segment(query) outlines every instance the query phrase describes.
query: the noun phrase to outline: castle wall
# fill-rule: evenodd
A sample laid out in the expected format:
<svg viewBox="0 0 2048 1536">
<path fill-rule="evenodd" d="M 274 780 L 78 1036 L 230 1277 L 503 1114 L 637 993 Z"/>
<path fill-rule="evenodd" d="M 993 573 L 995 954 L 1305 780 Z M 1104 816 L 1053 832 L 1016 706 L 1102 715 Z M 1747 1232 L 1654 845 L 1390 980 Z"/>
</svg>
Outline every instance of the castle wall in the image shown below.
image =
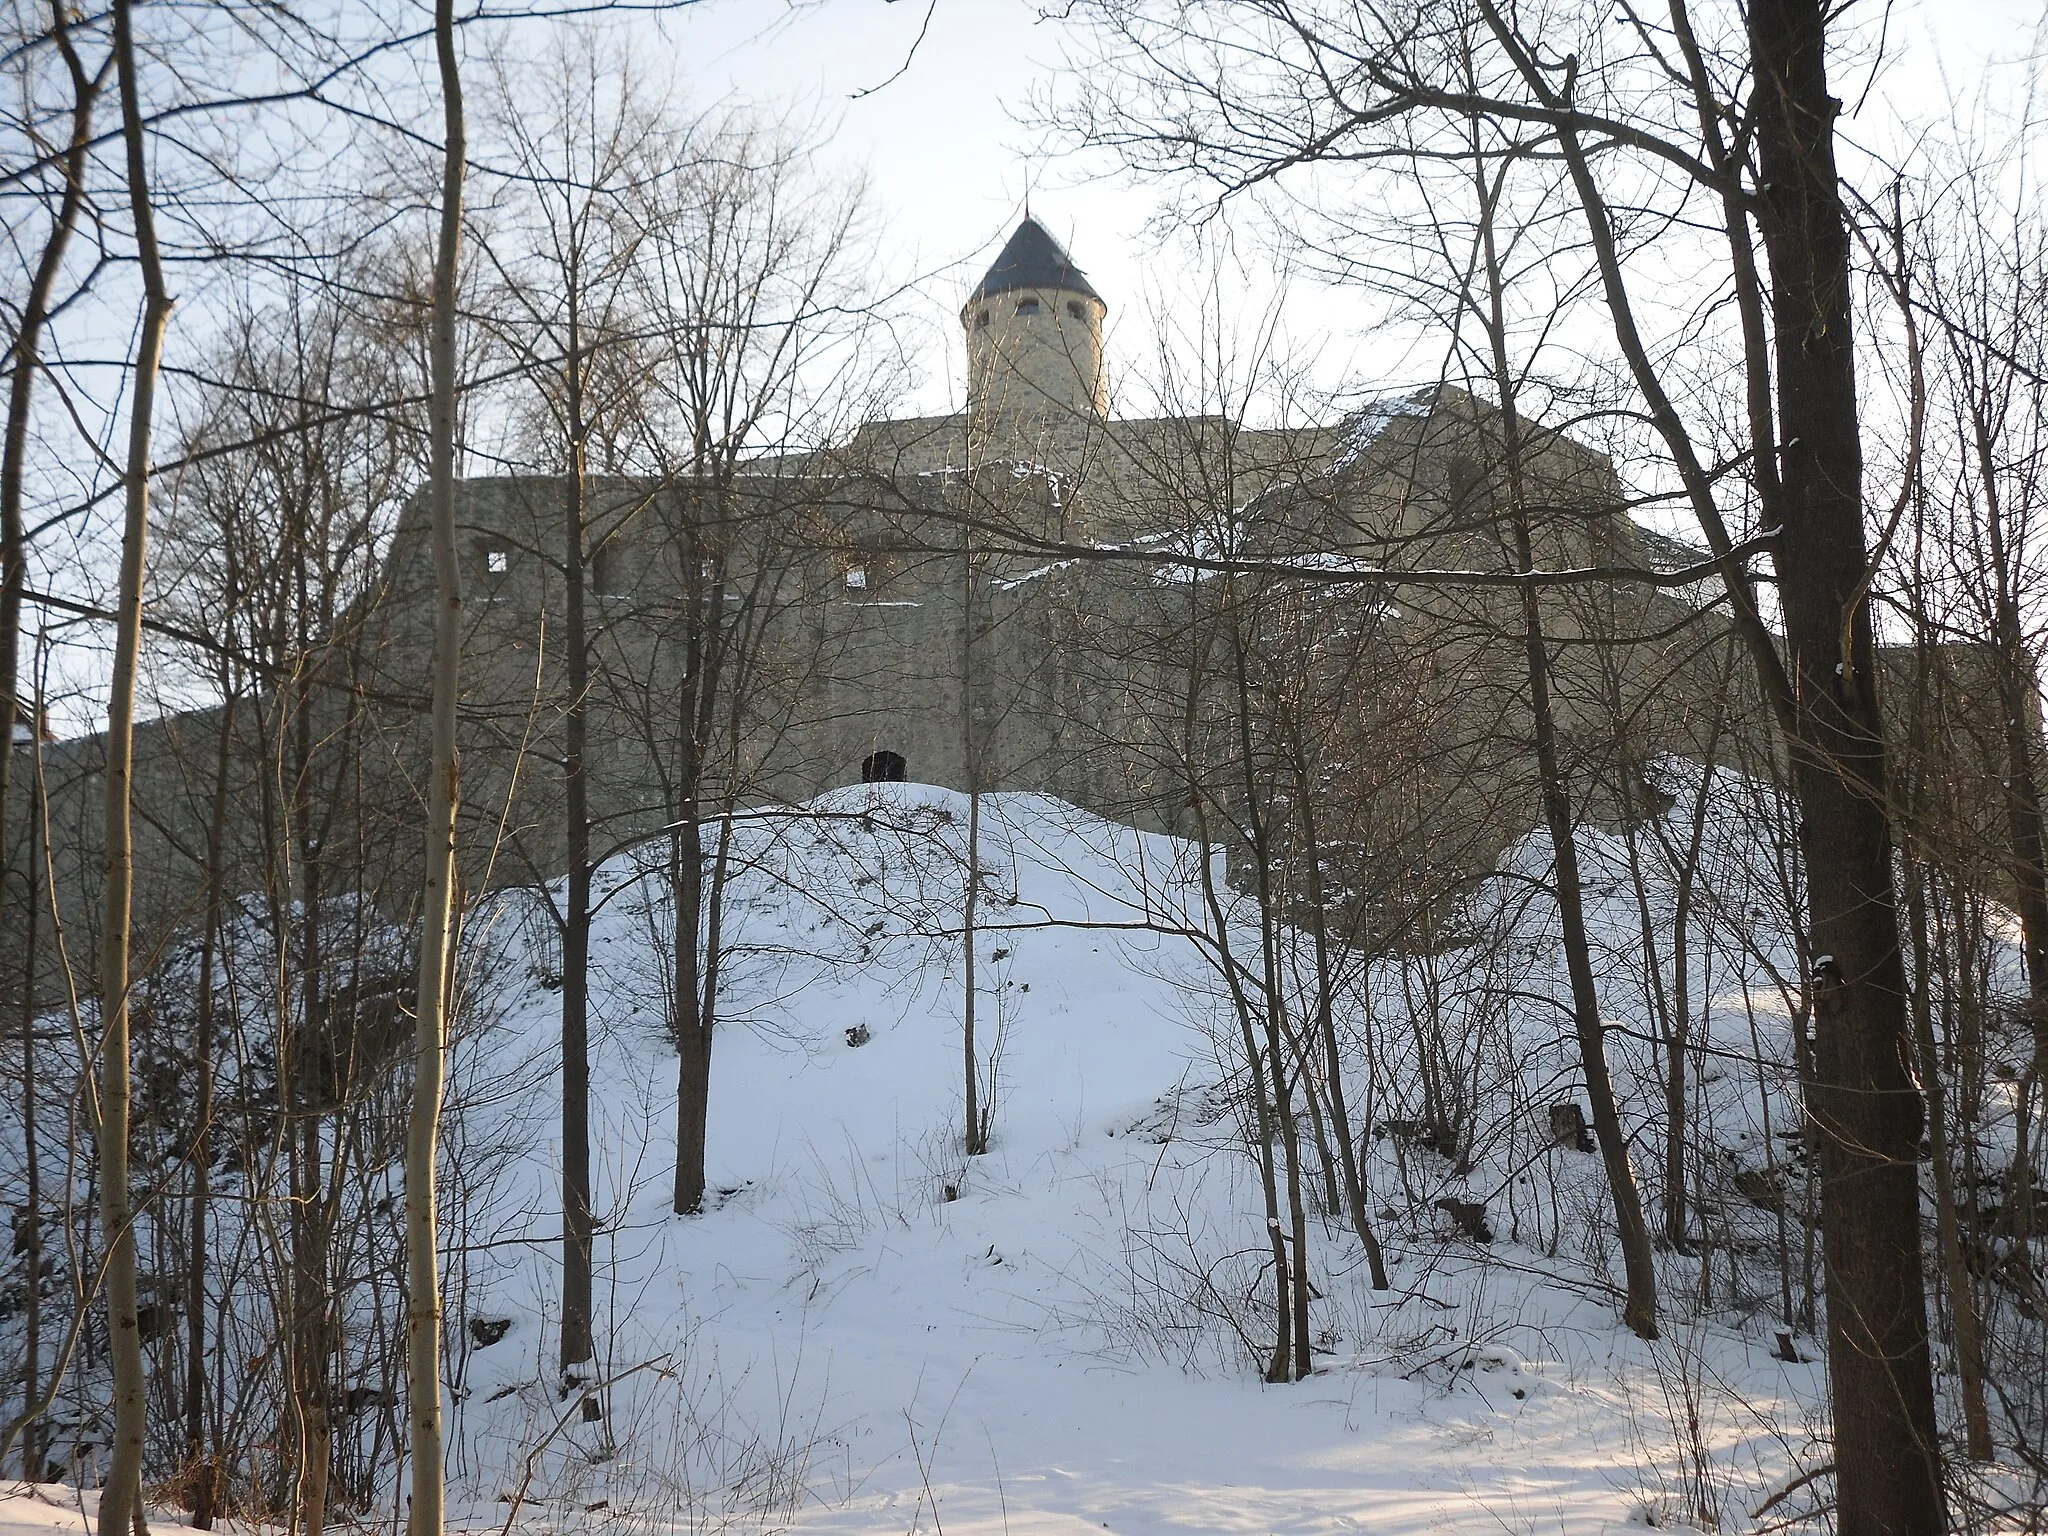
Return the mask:
<svg viewBox="0 0 2048 1536">
<path fill-rule="evenodd" d="M 970 424 L 958 417 L 869 428 L 866 448 L 710 484 L 588 483 L 591 794 L 599 856 L 657 835 L 676 820 L 690 678 L 718 674 L 699 811 L 799 801 L 860 777 L 864 758 L 893 751 L 913 778 L 965 789 L 1043 791 L 1142 826 L 1192 832 L 1199 817 L 1224 844 L 1244 834 L 1239 715 L 1256 720 L 1257 773 L 1285 780 L 1277 748 L 1293 718 L 1320 733 L 1303 759 L 1338 845 L 1441 886 L 1481 869 L 1537 819 L 1518 590 L 1400 580 L 1401 572 L 1512 569 L 1481 407 L 1453 395 L 1353 428 L 1251 434 L 1209 419 L 1129 423 L 1072 418 L 1047 436 L 1051 462 L 999 459 L 960 469 Z M 289 898 L 313 844 L 399 921 L 413 910 L 433 607 L 424 510 L 402 515 L 379 590 L 364 596 L 357 652 L 309 660 L 302 693 L 267 693 L 237 706 L 223 856 L 234 889 Z M 466 894 L 553 878 L 563 869 L 564 483 L 543 477 L 467 481 L 457 510 L 465 586 L 462 873 Z M 1639 586 L 1599 583 L 1542 592 L 1560 725 L 1581 810 L 1602 821 L 1642 814 L 1630 777 L 1660 751 L 1768 765 L 1772 754 L 1719 621 Z M 198 919 L 221 714 L 200 710 L 147 725 L 137 738 L 138 934 L 149 956 Z M 1542 437 L 1524 466 L 1540 566 L 1644 564 L 1605 460 L 1563 438 Z M 96 740 L 45 750 L 58 885 L 73 961 L 88 989 L 101 838 Z M 1280 576 L 1196 574 L 1174 561 L 1190 529 L 1238 529 L 1246 552 L 1389 572 L 1390 582 L 1331 589 Z M 1968 763 L 1938 776 L 1946 799 L 1980 806 L 1997 736 L 1963 723 L 1973 690 L 1954 685 L 1930 739 Z M 1144 559 L 1047 559 L 1034 541 L 1093 539 Z M 37 961 L 45 994 L 62 995 L 52 945 Z M 1997 831 L 1979 815 L 1956 823 L 1994 849 Z M 310 740 L 311 761 L 278 769 L 281 749 Z M 734 637 L 723 659 L 703 653 L 706 629 Z M 11 902 L 8 941 L 18 943 L 22 903 Z M 21 796 L 12 848 L 26 848 Z M 1715 721 L 1730 696 L 1738 721 Z"/>
</svg>

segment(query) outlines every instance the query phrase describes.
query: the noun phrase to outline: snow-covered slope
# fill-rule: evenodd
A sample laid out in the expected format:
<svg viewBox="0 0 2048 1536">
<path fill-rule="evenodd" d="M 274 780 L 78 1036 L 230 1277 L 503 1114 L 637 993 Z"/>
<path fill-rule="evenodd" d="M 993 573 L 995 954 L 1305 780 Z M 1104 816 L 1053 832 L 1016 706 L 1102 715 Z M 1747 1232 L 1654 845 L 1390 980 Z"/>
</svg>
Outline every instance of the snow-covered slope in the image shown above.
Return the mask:
<svg viewBox="0 0 2048 1536">
<path fill-rule="evenodd" d="M 470 1518 L 564 1527 L 783 1527 L 814 1531 L 1587 1531 L 1669 1517 L 1697 1481 L 1735 1517 L 1806 1456 L 1820 1368 L 1771 1358 L 1769 1316 L 1744 1329 L 1684 1320 L 1690 1268 L 1673 1260 L 1667 1339 L 1648 1346 L 1617 1328 L 1592 1214 L 1601 1202 L 1597 1158 L 1535 1147 L 1493 1106 L 1473 1170 L 1380 1139 L 1371 1174 L 1393 1261 L 1394 1291 L 1372 1293 L 1344 1222 L 1320 1217 L 1310 1228 L 1319 1373 L 1301 1385 L 1263 1386 L 1242 1329 L 1256 1312 L 1263 1233 L 1255 1171 L 1224 1091 L 1230 1050 L 1214 972 L 1188 937 L 1190 850 L 1035 797 L 984 796 L 980 1027 L 985 1051 L 1001 1029 L 993 1150 L 962 1158 L 959 923 L 966 803 L 948 791 L 899 784 L 840 790 L 792 817 L 743 824 L 728 920 L 738 944 L 713 1071 L 710 1209 L 695 1218 L 668 1214 L 675 1057 L 662 1038 L 658 884 L 621 859 L 600 878 L 596 1043 L 600 1352 L 611 1386 L 602 1423 L 565 1411 L 552 1362 L 557 1220 L 549 960 L 508 910 L 499 920 L 488 1025 L 464 1040 L 455 1077 L 467 1171 L 447 1213 L 460 1356 L 453 1467 Z M 1568 1072 L 1542 913 L 1511 878 L 1477 919 L 1514 930 L 1526 1004 L 1503 1016 L 1493 1060 L 1533 1106 Z M 1500 1241 L 1482 1252 L 1442 1227 L 1429 1202 L 1445 1191 L 1495 1200 Z M 1595 913 L 1619 954 L 1637 923 L 1634 891 L 1612 882 Z M 1407 1035 L 1383 1022 L 1383 1056 L 1397 1085 L 1414 1078 Z M 1375 1012 L 1391 1019 L 1413 977 L 1378 976 Z M 466 1318 L 509 1320 L 503 1338 L 476 1348 Z"/>
</svg>

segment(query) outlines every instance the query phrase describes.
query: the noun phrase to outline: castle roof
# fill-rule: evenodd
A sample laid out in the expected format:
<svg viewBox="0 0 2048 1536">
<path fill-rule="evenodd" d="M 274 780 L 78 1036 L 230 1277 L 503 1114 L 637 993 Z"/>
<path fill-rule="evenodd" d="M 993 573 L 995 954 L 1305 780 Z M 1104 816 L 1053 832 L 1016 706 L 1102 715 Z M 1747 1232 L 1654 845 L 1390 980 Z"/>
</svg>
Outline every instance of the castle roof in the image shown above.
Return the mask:
<svg viewBox="0 0 2048 1536">
<path fill-rule="evenodd" d="M 1103 302 L 1071 258 L 1043 225 L 1027 214 L 967 301 L 971 304 L 1003 292 L 1031 288 L 1049 288 L 1072 292 Z"/>
</svg>

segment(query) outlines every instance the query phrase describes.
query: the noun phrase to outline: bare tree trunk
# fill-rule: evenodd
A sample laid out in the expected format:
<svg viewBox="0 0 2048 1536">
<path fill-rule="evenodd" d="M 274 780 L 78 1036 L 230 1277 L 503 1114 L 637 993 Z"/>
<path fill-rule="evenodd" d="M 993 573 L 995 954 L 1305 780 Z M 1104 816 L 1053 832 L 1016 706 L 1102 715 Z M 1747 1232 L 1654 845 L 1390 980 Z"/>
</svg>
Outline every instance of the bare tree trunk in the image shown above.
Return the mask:
<svg viewBox="0 0 2048 1536">
<path fill-rule="evenodd" d="M 332 1434 L 330 1414 L 329 1251 L 322 1207 L 323 1122 L 328 1093 L 342 1063 L 327 1029 L 323 870 L 313 802 L 315 739 L 308 592 L 311 528 L 307 490 L 298 486 L 287 500 L 279 544 L 286 566 L 291 611 L 277 632 L 288 648 L 291 686 L 279 689 L 279 771 L 286 787 L 271 888 L 278 894 L 275 1011 L 279 1027 L 278 1097 L 290 1197 L 285 1215 L 289 1252 L 285 1330 L 287 1378 L 296 1429 L 294 1478 L 288 1528 L 289 1536 L 323 1536 L 332 1466 Z"/>
<path fill-rule="evenodd" d="M 701 928 L 702 862 L 701 835 L 693 828 L 676 836 L 682 846 L 678 862 L 694 866 L 694 874 L 687 869 L 682 878 L 683 888 L 693 894 L 686 913 L 678 903 L 677 924 L 679 950 L 675 966 L 679 1013 L 678 1145 L 672 1208 L 681 1215 L 701 1210 L 706 1180 L 708 1097 L 711 1057 L 710 1029 L 703 1027 L 700 956 L 696 951 Z M 684 947 L 691 951 L 687 960 L 681 956 Z"/>
<path fill-rule="evenodd" d="M 298 692 L 293 836 L 302 876 L 298 898 L 300 938 L 298 1003 L 299 1035 L 291 1056 L 297 1092 L 287 1091 L 286 1113 L 293 1198 L 288 1216 L 292 1258 L 290 1279 L 292 1392 L 299 1425 L 298 1461 L 293 1516 L 300 1536 L 324 1536 L 332 1460 L 329 1243 L 322 1198 L 324 1070 L 341 1071 L 340 1054 L 329 1037 L 324 994 L 323 899 L 321 869 L 308 821 L 312 739 L 310 697 L 302 667 Z M 279 988 L 282 1002 L 289 986 Z"/>
<path fill-rule="evenodd" d="M 590 659 L 585 607 L 585 462 L 582 425 L 580 340 L 575 311 L 581 288 L 573 275 L 568 283 L 571 311 L 567 371 L 570 461 L 565 479 L 565 634 L 568 698 L 564 724 L 564 768 L 567 874 L 562 940 L 563 1309 L 559 1355 L 566 1388 L 570 1370 L 593 1359 L 593 1230 L 589 1120 L 588 1008 L 591 913 L 590 823 L 586 758 Z M 585 1398 L 585 1415 L 597 1408 L 595 1398 Z"/>
<path fill-rule="evenodd" d="M 1619 1116 L 1605 1053 L 1605 1034 L 1592 967 L 1572 812 L 1559 761 L 1549 694 L 1549 665 L 1536 587 L 1526 586 L 1522 595 L 1525 645 L 1542 801 L 1554 851 L 1554 870 L 1576 1034 L 1597 1139 L 1615 1209 L 1627 1284 L 1624 1322 L 1641 1338 L 1658 1337 L 1656 1282 L 1650 1236 Z M 1523 570 L 1533 569 L 1526 515 L 1518 509 L 1516 534 Z"/>
<path fill-rule="evenodd" d="M 969 803 L 962 927 L 963 995 L 964 1151 L 969 1158 L 986 1153 L 988 1128 L 979 1098 L 980 1089 L 976 1039 L 976 942 L 980 871 L 979 866 L 981 782 L 974 716 L 974 561 L 967 547 L 968 526 L 961 523 L 962 676 L 961 681 L 961 737 Z"/>
<path fill-rule="evenodd" d="M 104 76 L 87 76 L 69 36 L 75 16 L 60 0 L 51 0 L 51 32 L 67 70 L 73 95 L 59 206 L 23 302 L 19 326 L 12 345 L 4 447 L 0 447 L 0 725 L 9 735 L 5 750 L 0 750 L 0 870 L 6 867 L 13 769 L 12 741 L 17 722 L 26 718 L 31 731 L 40 731 L 40 707 L 22 711 L 19 694 L 19 642 L 26 553 L 22 513 L 23 487 L 34 384 L 41 362 L 41 342 L 65 257 L 83 208 L 94 110 Z"/>
<path fill-rule="evenodd" d="M 1299 1131 L 1294 1112 L 1287 1062 L 1290 1054 L 1282 1043 L 1285 1031 L 1284 1002 L 1276 966 L 1267 972 L 1268 993 L 1265 1017 L 1269 1065 L 1275 1093 L 1275 1128 L 1282 1147 L 1293 1261 L 1290 1273 L 1293 1371 L 1293 1380 L 1305 1380 L 1312 1371 L 1309 1307 L 1310 1290 L 1306 1272 L 1308 1236 L 1306 1204 L 1303 1198 Z M 1270 912 L 1264 920 L 1269 928 L 1277 919 Z"/>
<path fill-rule="evenodd" d="M 1273 1266 L 1276 1315 L 1275 1343 L 1263 1376 L 1268 1383 L 1281 1384 L 1293 1378 L 1294 1296 L 1273 1146 L 1279 1132 L 1266 1077 L 1267 1058 L 1258 1041 L 1253 1024 L 1253 1002 L 1244 990 L 1242 977 L 1229 943 L 1226 910 L 1218 892 L 1213 871 L 1214 846 L 1209 837 L 1206 814 L 1197 799 L 1198 843 L 1202 865 L 1201 880 L 1205 906 L 1215 927 L 1219 968 L 1224 974 L 1239 1027 L 1254 1108 L 1249 1122 L 1255 1138 L 1270 1258 Z"/>
<path fill-rule="evenodd" d="M 1776 564 L 1795 680 L 1792 753 L 1812 929 L 1815 1063 L 1807 1094 L 1820 1145 L 1829 1363 L 1835 1421 L 1838 1527 L 1843 1536 L 1933 1536 L 1946 1530 L 1926 1309 L 1917 1172 L 1925 1109 L 1914 1075 L 1895 897 L 1863 527 L 1862 462 L 1854 364 L 1849 239 L 1833 151 L 1836 102 L 1826 80 L 1827 9 L 1822 0 L 1752 0 L 1748 14 L 1759 160 L 1756 215 L 1772 279 L 1784 515 Z"/>
<path fill-rule="evenodd" d="M 682 531 L 687 609 L 686 668 L 678 710 L 680 759 L 673 790 L 670 878 L 675 917 L 673 969 L 679 1062 L 678 1143 L 673 1209 L 680 1214 L 701 1210 L 705 1187 L 710 1075 L 717 1016 L 723 898 L 730 865 L 733 804 L 731 778 L 714 787 L 720 822 L 712 872 L 706 881 L 702 824 L 717 715 L 721 703 L 730 703 L 735 733 L 743 697 L 725 695 L 728 645 L 735 638 L 727 625 L 724 552 L 707 556 L 702 503 L 692 502 Z M 716 525 L 722 538 L 728 523 L 726 466 L 720 465 Z M 709 434 L 699 430 L 697 462 L 710 458 Z"/>
<path fill-rule="evenodd" d="M 223 866 L 237 697 L 231 685 L 222 704 L 216 751 L 214 795 L 210 809 L 206 877 L 206 908 L 200 953 L 195 1029 L 194 1137 L 187 1159 L 193 1180 L 189 1214 L 190 1269 L 186 1281 L 187 1350 L 183 1408 L 185 1422 L 187 1478 L 195 1529 L 211 1530 L 219 1499 L 219 1473 L 207 1445 L 206 1277 L 211 1163 L 216 1007 L 215 973 L 221 936 L 223 895 Z"/>
<path fill-rule="evenodd" d="M 673 1208 L 679 1215 L 700 1211 L 704 1193 L 711 1035 L 706 1019 L 701 944 L 704 900 L 703 853 L 699 792 L 702 772 L 694 704 L 698 677 L 697 650 L 693 642 L 689 676 L 684 688 L 678 821 L 671 833 L 669 871 L 674 930 L 673 985 L 678 1063 L 678 1116 Z"/>
<path fill-rule="evenodd" d="M 1299 1138 L 1289 1083 L 1284 987 L 1277 930 L 1282 921 L 1273 884 L 1274 853 L 1268 804 L 1260 791 L 1252 717 L 1254 685 L 1248 669 L 1248 649 L 1234 592 L 1225 595 L 1226 613 L 1231 623 L 1233 706 L 1238 738 L 1237 745 L 1246 801 L 1245 814 L 1260 917 L 1261 1012 L 1273 1107 L 1269 1133 L 1280 1142 L 1293 1255 L 1291 1271 L 1276 1221 L 1274 1235 L 1283 1288 L 1291 1286 L 1282 1319 L 1283 1328 L 1291 1322 L 1292 1379 L 1305 1380 L 1312 1367 L 1309 1336 L 1306 1209 L 1302 1198 Z"/>
<path fill-rule="evenodd" d="M 1624 1321 L 1645 1340 L 1658 1337 L 1656 1277 L 1649 1230 L 1617 1108 L 1605 1053 L 1605 1034 L 1591 960 L 1571 803 L 1559 756 L 1551 698 L 1551 670 L 1538 586 L 1526 582 L 1519 591 L 1535 753 L 1545 820 L 1553 845 L 1556 889 L 1577 1039 L 1595 1130 L 1614 1206 L 1627 1283 Z M 1495 236 L 1494 200 L 1481 163 L 1475 163 L 1485 284 L 1483 319 L 1489 341 L 1489 359 L 1501 414 L 1503 460 L 1517 569 L 1526 573 L 1536 570 L 1529 506 L 1524 485 L 1521 432 L 1514 376 L 1508 360 L 1503 284 Z"/>
<path fill-rule="evenodd" d="M 1981 400 L 1971 400 L 1971 426 L 1985 506 L 1994 608 L 1994 648 L 2005 762 L 2005 797 L 2015 909 L 2019 915 L 2028 986 L 2028 1016 L 2033 1038 L 2033 1060 L 2016 1093 L 2014 1152 L 2007 1184 L 2007 1207 L 2016 1244 L 2024 1251 L 2031 1240 L 2035 1221 L 2032 1168 L 2032 1106 L 2035 1095 L 2048 1087 L 2048 853 L 2044 853 L 2041 800 L 2034 759 L 2039 680 L 2027 645 L 2006 528 L 1996 452 Z"/>
<path fill-rule="evenodd" d="M 1623 764 L 1624 836 L 1645 959 L 1646 990 L 1663 1052 L 1663 1242 L 1682 1255 L 1693 1252 L 1688 1230 L 1687 1153 L 1690 1135 L 1689 1067 L 1693 995 L 1691 986 L 1692 930 L 1706 828 L 1735 657 L 1728 649 L 1709 693 L 1713 704 L 1712 723 L 1698 760 L 1700 779 L 1692 801 L 1685 844 L 1675 847 L 1654 804 L 1646 803 L 1645 786 L 1629 765 Z M 1670 990 L 1665 990 L 1650 896 L 1644 876 L 1640 825 L 1648 825 L 1674 878 Z M 1610 716 L 1619 728 L 1627 717 L 1619 668 L 1613 665 L 1613 652 L 1602 650 Z"/>
<path fill-rule="evenodd" d="M 106 868 L 100 974 L 102 1074 L 98 1136 L 112 1389 L 115 1426 L 99 1521 L 100 1536 L 122 1536 L 143 1523 L 141 1480 L 146 1437 L 144 1368 L 138 1314 L 136 1251 L 129 1165 L 131 1117 L 130 1040 L 130 931 L 133 879 L 132 790 L 135 696 L 141 642 L 143 581 L 146 557 L 152 417 L 163 343 L 172 306 L 155 234 L 147 170 L 133 26 L 134 0 L 114 0 L 113 19 L 128 191 L 145 298 L 132 375 L 114 661 L 110 686 L 104 769 Z"/>
<path fill-rule="evenodd" d="M 1313 797 L 1306 782 L 1299 784 L 1295 799 L 1306 847 L 1306 876 L 1309 890 L 1317 988 L 1317 1031 L 1323 1054 L 1331 1125 L 1330 1139 L 1335 1141 L 1341 1163 L 1342 1187 L 1347 1211 L 1365 1252 L 1374 1290 L 1385 1291 L 1390 1287 L 1383 1251 L 1370 1217 L 1342 1079 L 1342 1063 L 1337 1032 L 1329 949 L 1327 894 L 1321 866 L 1323 851 L 1318 831 Z M 1370 997 L 1369 985 L 1362 977 L 1359 989 L 1361 996 Z M 1313 1085 L 1304 1083 L 1313 1108 Z M 1303 755 L 1297 752 L 1297 770 Z"/>
<path fill-rule="evenodd" d="M 1713 750 L 1718 741 L 1722 714 L 1719 710 L 1692 810 L 1687 843 L 1679 867 L 1673 914 L 1673 989 L 1670 1027 L 1666 1037 L 1665 1224 L 1667 1241 L 1679 1252 L 1689 1251 L 1685 1155 L 1688 1118 L 1687 1056 L 1691 1027 L 1691 931 L 1706 818 L 1715 774 Z M 1720 677 L 1724 690 L 1732 681 L 1725 667 Z"/>
<path fill-rule="evenodd" d="M 683 513 L 682 544 L 685 610 L 684 672 L 677 709 L 677 768 L 674 783 L 669 874 L 673 915 L 672 981 L 678 1061 L 678 1122 L 673 1208 L 678 1215 L 701 1211 L 704 1192 L 711 1048 L 702 945 L 706 898 L 701 817 L 707 741 L 703 723 L 715 705 L 714 673 L 720 593 L 707 590 L 701 505 L 692 497 Z"/>
<path fill-rule="evenodd" d="M 24 1301 L 22 1455 L 24 1481 L 40 1481 L 44 1470 L 37 1412 L 40 1394 L 42 1255 L 42 1187 L 37 1096 L 38 1072 L 35 1047 L 36 991 L 40 907 L 38 899 L 43 817 L 41 804 L 31 804 L 26 877 L 26 913 L 20 1018 L 23 1084 L 22 1113 L 25 1191 L 28 1218 L 22 1247 L 27 1289 Z"/>
<path fill-rule="evenodd" d="M 963 1056 L 965 1101 L 964 1128 L 964 1149 L 970 1158 L 987 1152 L 987 1127 L 979 1097 L 979 1075 L 975 1032 L 977 983 L 975 965 L 978 893 L 980 884 L 979 857 L 981 796 L 971 767 L 970 778 L 963 919 Z"/>
<path fill-rule="evenodd" d="M 1294 1055 L 1299 1070 L 1304 1105 L 1309 1119 L 1311 1140 L 1316 1152 L 1317 1165 L 1322 1177 L 1320 1214 L 1336 1216 L 1344 1210 L 1335 1155 L 1330 1148 L 1323 1107 L 1323 1095 L 1317 1090 L 1311 1053 L 1316 1047 L 1305 1038 L 1294 1041 Z"/>
<path fill-rule="evenodd" d="M 1208 648 L 1207 637 L 1199 633 L 1199 615 L 1191 613 L 1192 627 L 1198 629 L 1189 650 L 1183 709 L 1181 750 L 1188 805 L 1195 817 L 1203 906 L 1214 931 L 1218 970 L 1225 982 L 1239 1029 L 1252 1106 L 1248 1121 L 1256 1146 L 1268 1247 L 1274 1274 L 1275 1342 L 1263 1372 L 1267 1383 L 1285 1383 L 1292 1375 L 1293 1337 L 1293 1292 L 1273 1149 L 1276 1132 L 1273 1101 L 1268 1095 L 1263 1053 L 1255 1033 L 1253 1005 L 1231 946 L 1228 914 L 1215 880 L 1216 846 L 1212 837 L 1206 799 L 1200 777 L 1198 752 L 1201 693 Z M 1190 583 L 1191 608 L 1202 600 Z"/>
<path fill-rule="evenodd" d="M 444 106 L 443 185 L 434 269 L 430 339 L 429 504 L 436 598 L 428 810 L 424 841 L 423 915 L 415 1009 L 415 1075 L 406 1146 L 407 1348 L 411 1465 L 409 1536 L 441 1536 L 444 1519 L 436 1164 L 448 1025 L 453 998 L 457 811 L 460 787 L 457 742 L 462 604 L 455 521 L 455 451 L 457 379 L 456 312 L 466 148 L 460 72 L 455 46 L 453 0 L 436 0 L 434 25 L 438 71 Z"/>
<path fill-rule="evenodd" d="M 1962 1247 L 1954 1176 L 1943 1101 L 1944 1089 L 1931 1012 L 1936 956 L 1929 940 L 1924 866 L 1909 861 L 1906 868 L 1905 902 L 1915 970 L 1912 1015 L 1920 1071 L 1928 1096 L 1930 1160 L 1936 1197 L 1937 1244 L 1949 1293 L 1958 1373 L 1962 1392 L 1967 1452 L 1973 1461 L 1989 1461 L 1994 1451 L 1985 1395 L 1982 1346 L 1974 1290 Z"/>
</svg>

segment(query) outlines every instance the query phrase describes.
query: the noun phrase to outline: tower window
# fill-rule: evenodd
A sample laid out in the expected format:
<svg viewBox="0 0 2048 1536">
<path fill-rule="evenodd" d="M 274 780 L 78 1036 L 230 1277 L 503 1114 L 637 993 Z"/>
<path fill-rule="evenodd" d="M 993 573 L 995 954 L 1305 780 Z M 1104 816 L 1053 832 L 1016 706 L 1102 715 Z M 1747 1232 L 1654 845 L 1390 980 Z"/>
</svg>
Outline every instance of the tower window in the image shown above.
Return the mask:
<svg viewBox="0 0 2048 1536">
<path fill-rule="evenodd" d="M 1066 303 L 1066 309 L 1069 316 L 1076 320 L 1086 320 L 1084 306 L 1078 301 L 1071 300 Z"/>
<path fill-rule="evenodd" d="M 1025 299 L 1016 305 L 1016 314 L 1020 316 L 1036 316 L 1040 310 L 1040 302 L 1035 299 Z"/>
<path fill-rule="evenodd" d="M 991 320 L 990 312 L 985 309 L 978 313 L 975 323 L 976 330 L 988 328 Z"/>
<path fill-rule="evenodd" d="M 488 538 L 478 541 L 484 574 L 488 577 L 497 577 L 509 574 L 512 549 L 508 543 L 495 539 Z"/>
</svg>

